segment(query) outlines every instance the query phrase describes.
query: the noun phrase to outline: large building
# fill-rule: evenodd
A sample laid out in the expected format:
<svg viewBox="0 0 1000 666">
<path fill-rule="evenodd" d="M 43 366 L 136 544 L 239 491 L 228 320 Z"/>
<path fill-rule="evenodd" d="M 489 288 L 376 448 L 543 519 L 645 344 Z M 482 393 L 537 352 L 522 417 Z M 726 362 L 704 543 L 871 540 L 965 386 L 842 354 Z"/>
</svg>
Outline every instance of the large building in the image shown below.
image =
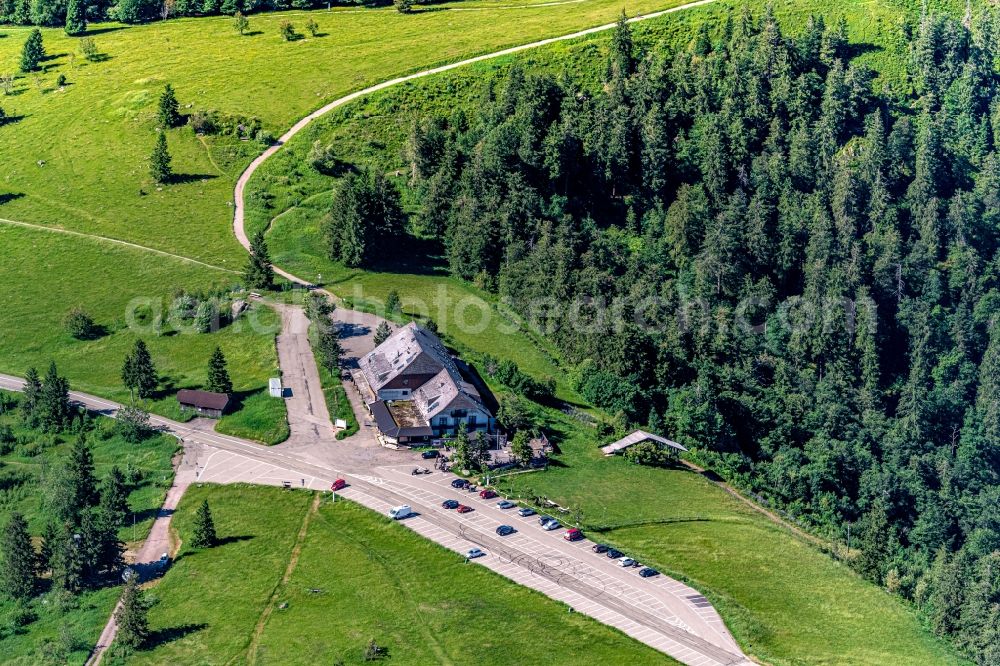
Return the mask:
<svg viewBox="0 0 1000 666">
<path fill-rule="evenodd" d="M 478 431 L 493 432 L 496 422 L 470 377 L 464 376 L 458 363 L 435 334 L 411 322 L 397 331 L 374 350 L 359 360 L 359 370 L 352 375 L 375 420 L 383 439 L 390 444 L 413 444 L 453 435 L 461 423 L 465 424 L 469 432 Z"/>
</svg>

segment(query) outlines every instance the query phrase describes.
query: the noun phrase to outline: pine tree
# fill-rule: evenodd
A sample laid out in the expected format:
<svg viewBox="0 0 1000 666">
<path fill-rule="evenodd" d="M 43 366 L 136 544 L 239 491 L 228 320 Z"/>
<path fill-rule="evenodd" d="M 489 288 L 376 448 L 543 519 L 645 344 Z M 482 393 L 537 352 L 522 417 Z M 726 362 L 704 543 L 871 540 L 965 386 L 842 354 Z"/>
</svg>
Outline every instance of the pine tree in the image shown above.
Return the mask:
<svg viewBox="0 0 1000 666">
<path fill-rule="evenodd" d="M 28 422 L 34 422 L 37 416 L 37 410 L 41 395 L 42 385 L 40 378 L 36 369 L 32 367 L 27 370 L 25 377 L 25 384 L 22 399 L 20 405 L 23 414 Z"/>
<path fill-rule="evenodd" d="M 168 129 L 174 127 L 180 122 L 179 105 L 172 85 L 167 83 L 159 99 L 158 106 L 157 121 L 161 129 Z"/>
<path fill-rule="evenodd" d="M 155 146 L 149 160 L 150 174 L 154 181 L 161 184 L 169 182 L 172 175 L 171 161 L 172 159 L 168 149 L 166 137 L 163 132 L 158 132 Z"/>
<path fill-rule="evenodd" d="M 233 389 L 232 384 L 227 368 L 227 362 L 220 347 L 216 347 L 209 361 L 207 391 L 218 393 L 231 393 Z"/>
<path fill-rule="evenodd" d="M 87 23 L 86 10 L 87 12 L 87 5 L 86 0 L 69 0 L 67 8 L 65 30 L 66 34 L 73 36 L 81 34 L 86 31 Z"/>
<path fill-rule="evenodd" d="M 610 61 L 609 65 L 612 76 L 628 77 L 632 72 L 635 63 L 633 38 L 627 15 L 623 9 L 612 35 Z"/>
<path fill-rule="evenodd" d="M 151 397 L 158 384 L 158 380 L 156 370 L 147 346 L 143 340 L 139 339 L 135 342 L 132 352 L 125 356 L 121 374 L 123 383 L 133 395 L 137 394 L 139 398 L 145 399 Z"/>
<path fill-rule="evenodd" d="M 209 548 L 215 545 L 217 541 L 217 537 L 211 511 L 207 500 L 203 500 L 195 516 L 194 523 L 194 529 L 191 544 L 193 548 Z"/>
<path fill-rule="evenodd" d="M 39 29 L 35 28 L 30 33 L 23 47 L 20 60 L 20 67 L 21 71 L 26 73 L 36 70 L 41 61 L 46 57 L 42 35 Z"/>
<path fill-rule="evenodd" d="M 386 301 L 386 310 L 390 315 L 401 312 L 402 306 L 398 292 L 395 290 L 391 290 L 387 296 Z"/>
<path fill-rule="evenodd" d="M 12 512 L 0 538 L 0 592 L 15 600 L 25 600 L 32 597 L 36 589 L 37 558 L 32 545 L 27 523 L 23 516 L 18 512 Z"/>
<path fill-rule="evenodd" d="M 387 322 L 383 321 L 377 326 L 374 336 L 374 342 L 376 346 L 380 345 L 392 335 L 392 330 Z"/>
<path fill-rule="evenodd" d="M 149 635 L 148 616 L 148 604 L 139 585 L 138 575 L 131 575 L 127 582 L 121 598 L 121 604 L 115 614 L 115 618 L 118 628 L 116 642 L 128 650 L 136 650 L 143 646 Z"/>
<path fill-rule="evenodd" d="M 120 528 L 124 525 L 130 511 L 128 503 L 128 490 L 123 473 L 117 466 L 113 466 L 104 480 L 101 488 L 100 499 L 100 509 L 114 528 Z"/>
<path fill-rule="evenodd" d="M 250 252 L 247 265 L 244 271 L 244 284 L 251 289 L 270 289 L 273 283 L 274 275 L 263 230 L 258 230 L 251 241 Z"/>
<path fill-rule="evenodd" d="M 51 548 L 52 556 L 51 565 L 53 582 L 56 586 L 65 591 L 74 594 L 82 590 L 85 565 L 79 542 L 75 535 L 69 527 L 65 527 L 57 532 L 57 537 Z"/>
<path fill-rule="evenodd" d="M 44 574 L 52 569 L 54 560 L 54 547 L 58 544 L 59 534 L 58 529 L 54 522 L 48 522 L 43 529 L 40 550 L 38 556 L 38 568 L 40 573 Z"/>
<path fill-rule="evenodd" d="M 70 411 L 69 402 L 69 385 L 65 378 L 59 376 L 55 363 L 51 362 L 39 394 L 36 413 L 41 427 L 47 431 L 58 431 L 65 427 L 69 420 Z"/>
</svg>

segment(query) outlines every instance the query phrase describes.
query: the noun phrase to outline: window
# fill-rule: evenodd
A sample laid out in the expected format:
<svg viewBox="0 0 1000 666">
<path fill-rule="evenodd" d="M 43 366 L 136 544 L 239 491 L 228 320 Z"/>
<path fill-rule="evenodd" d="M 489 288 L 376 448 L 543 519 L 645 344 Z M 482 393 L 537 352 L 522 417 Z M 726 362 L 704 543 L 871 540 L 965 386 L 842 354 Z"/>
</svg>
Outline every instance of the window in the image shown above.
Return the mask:
<svg viewBox="0 0 1000 666">
<path fill-rule="evenodd" d="M 455 418 L 463 418 L 467 416 L 467 410 L 454 410 L 451 412 L 451 416 Z"/>
</svg>

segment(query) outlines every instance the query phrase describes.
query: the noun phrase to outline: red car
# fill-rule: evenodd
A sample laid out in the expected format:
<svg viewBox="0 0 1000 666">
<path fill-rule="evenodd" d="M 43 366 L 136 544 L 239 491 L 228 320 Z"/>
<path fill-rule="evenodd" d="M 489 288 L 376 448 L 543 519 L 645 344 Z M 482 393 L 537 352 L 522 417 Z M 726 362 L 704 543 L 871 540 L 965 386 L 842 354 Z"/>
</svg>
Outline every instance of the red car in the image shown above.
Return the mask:
<svg viewBox="0 0 1000 666">
<path fill-rule="evenodd" d="M 474 510 L 470 507 L 465 505 L 459 505 L 455 510 L 459 513 L 467 513 L 472 511 Z"/>
<path fill-rule="evenodd" d="M 583 539 L 584 537 L 583 533 L 579 529 L 571 528 L 565 533 L 563 538 L 568 541 L 575 541 Z"/>
<path fill-rule="evenodd" d="M 347 486 L 346 480 L 342 479 L 336 479 L 331 486 L 331 491 L 337 491 L 341 490 Z"/>
<path fill-rule="evenodd" d="M 497 497 L 497 493 L 489 489 L 485 489 L 480 491 L 479 495 L 481 499 L 491 499 Z"/>
</svg>

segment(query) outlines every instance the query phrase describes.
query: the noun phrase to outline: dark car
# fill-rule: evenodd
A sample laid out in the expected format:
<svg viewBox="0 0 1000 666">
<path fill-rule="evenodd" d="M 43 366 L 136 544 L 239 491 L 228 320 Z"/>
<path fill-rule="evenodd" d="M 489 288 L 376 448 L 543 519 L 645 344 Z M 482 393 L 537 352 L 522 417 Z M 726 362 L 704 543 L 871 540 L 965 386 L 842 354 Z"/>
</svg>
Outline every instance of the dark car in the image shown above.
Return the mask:
<svg viewBox="0 0 1000 666">
<path fill-rule="evenodd" d="M 623 556 L 623 553 L 615 549 L 611 548 L 606 551 L 606 556 L 611 559 L 617 559 Z"/>
<path fill-rule="evenodd" d="M 609 546 L 602 544 L 595 544 L 592 548 L 593 551 L 598 554 L 607 552 L 609 550 Z"/>
<path fill-rule="evenodd" d="M 644 578 L 654 577 L 660 574 L 657 570 L 647 567 L 645 567 L 639 571 L 639 575 Z"/>
<path fill-rule="evenodd" d="M 421 457 L 423 459 L 433 459 L 439 457 L 439 451 L 435 449 L 433 450 L 429 450 L 422 452 Z"/>
<path fill-rule="evenodd" d="M 516 530 L 512 526 L 508 525 L 502 525 L 495 529 L 498 536 L 507 536 L 514 533 Z"/>
<path fill-rule="evenodd" d="M 441 506 L 446 509 L 456 509 L 460 504 L 458 501 L 451 499 L 443 501 Z"/>
<path fill-rule="evenodd" d="M 535 512 L 532 508 L 528 507 L 521 507 L 517 512 L 519 516 L 523 517 L 527 517 L 531 516 L 535 514 Z"/>
<path fill-rule="evenodd" d="M 464 488 L 469 485 L 469 481 L 462 479 L 456 479 L 451 482 L 451 487 L 457 489 Z"/>
</svg>

